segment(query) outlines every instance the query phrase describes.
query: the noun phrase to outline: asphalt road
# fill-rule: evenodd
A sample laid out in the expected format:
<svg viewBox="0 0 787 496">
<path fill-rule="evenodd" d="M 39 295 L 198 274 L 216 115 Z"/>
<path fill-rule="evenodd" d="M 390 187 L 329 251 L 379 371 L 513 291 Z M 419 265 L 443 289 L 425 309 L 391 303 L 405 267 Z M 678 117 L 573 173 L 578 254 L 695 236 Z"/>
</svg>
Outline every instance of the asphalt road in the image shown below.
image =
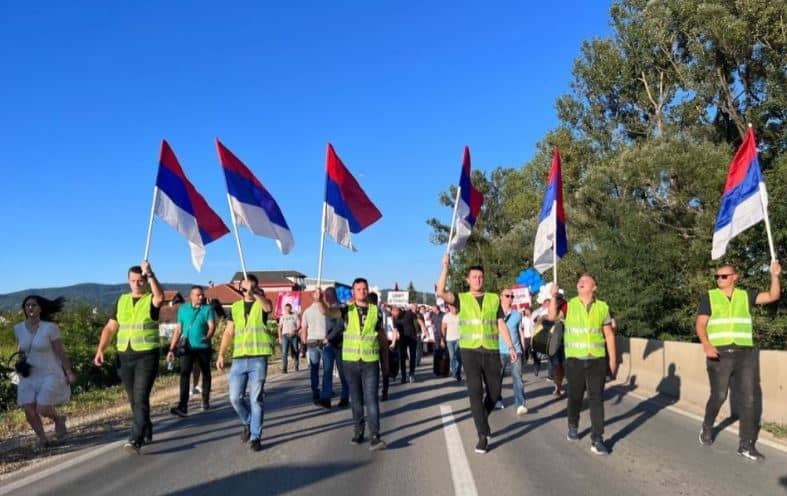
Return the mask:
<svg viewBox="0 0 787 496">
<path fill-rule="evenodd" d="M 581 416 L 579 443 L 565 440 L 565 400 L 551 396 L 551 383 L 527 373 L 526 390 L 531 414 L 515 416 L 509 377 L 504 386 L 506 408 L 493 413 L 490 421 L 493 431 L 489 454 L 474 454 L 476 438 L 464 384 L 431 375 L 431 359 L 426 357 L 415 384 L 392 384 L 390 400 L 381 404 L 383 437 L 389 449 L 378 452 L 349 444 L 352 433 L 350 409 L 326 411 L 311 404 L 307 371 L 273 376 L 266 384 L 266 408 L 262 452 L 254 453 L 239 440 L 239 422 L 226 397 L 226 391 L 218 391 L 213 411 L 196 413 L 185 419 L 169 419 L 158 424 L 153 443 L 139 457 L 122 451 L 119 439 L 42 464 L 0 482 L 0 495 L 200 495 L 204 494 L 305 495 L 517 495 L 771 495 L 787 495 L 787 453 L 759 445 L 767 459 L 761 463 L 750 462 L 736 455 L 737 437 L 722 431 L 711 448 L 698 445 L 698 422 L 651 402 L 641 401 L 618 389 L 607 390 L 605 435 L 613 453 L 605 458 L 589 451 L 589 420 L 587 410 Z"/>
</svg>

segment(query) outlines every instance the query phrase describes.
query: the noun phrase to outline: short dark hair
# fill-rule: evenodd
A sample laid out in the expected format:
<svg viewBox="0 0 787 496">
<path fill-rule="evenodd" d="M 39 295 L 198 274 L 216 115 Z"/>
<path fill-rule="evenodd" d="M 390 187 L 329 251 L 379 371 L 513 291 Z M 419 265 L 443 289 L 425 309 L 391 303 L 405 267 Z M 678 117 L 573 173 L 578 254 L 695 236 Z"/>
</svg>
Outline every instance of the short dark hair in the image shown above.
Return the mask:
<svg viewBox="0 0 787 496">
<path fill-rule="evenodd" d="M 191 289 L 190 287 L 190 292 L 194 290 L 196 290 L 203 291 L 204 293 L 204 288 L 200 285 L 192 285 Z"/>
<path fill-rule="evenodd" d="M 366 285 L 368 289 L 368 282 L 365 278 L 359 277 L 358 277 L 354 279 L 351 286 L 354 288 L 355 285 L 358 284 L 362 283 Z"/>
<path fill-rule="evenodd" d="M 479 265 L 473 265 L 468 268 L 467 272 L 468 276 L 470 272 L 474 270 L 480 271 L 483 275 L 484 271 L 484 270 L 483 266 Z"/>
<path fill-rule="evenodd" d="M 255 274 L 247 274 L 246 279 L 247 279 L 255 283 L 255 284 L 259 284 L 259 281 Z"/>
<path fill-rule="evenodd" d="M 292 308 L 292 305 L 290 303 L 286 303 L 285 306 L 285 308 Z"/>
<path fill-rule="evenodd" d="M 137 274 L 142 275 L 143 273 L 141 266 L 137 265 L 133 265 L 135 266 L 131 266 L 128 270 L 128 274 L 134 273 Z"/>
</svg>

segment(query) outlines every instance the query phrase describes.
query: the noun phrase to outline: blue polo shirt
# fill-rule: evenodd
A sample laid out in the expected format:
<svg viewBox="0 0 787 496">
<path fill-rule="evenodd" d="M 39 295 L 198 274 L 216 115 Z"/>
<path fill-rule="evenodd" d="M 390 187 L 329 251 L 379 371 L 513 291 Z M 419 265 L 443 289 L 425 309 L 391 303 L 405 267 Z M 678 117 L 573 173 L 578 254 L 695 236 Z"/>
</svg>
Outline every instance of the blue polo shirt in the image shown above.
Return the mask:
<svg viewBox="0 0 787 496">
<path fill-rule="evenodd" d="M 187 338 L 191 348 L 200 349 L 210 348 L 211 344 L 202 339 L 207 335 L 209 322 L 215 322 L 215 314 L 212 308 L 208 305 L 202 305 L 199 307 L 193 307 L 191 303 L 184 303 L 178 308 L 177 321 L 182 327 L 181 338 Z"/>
</svg>

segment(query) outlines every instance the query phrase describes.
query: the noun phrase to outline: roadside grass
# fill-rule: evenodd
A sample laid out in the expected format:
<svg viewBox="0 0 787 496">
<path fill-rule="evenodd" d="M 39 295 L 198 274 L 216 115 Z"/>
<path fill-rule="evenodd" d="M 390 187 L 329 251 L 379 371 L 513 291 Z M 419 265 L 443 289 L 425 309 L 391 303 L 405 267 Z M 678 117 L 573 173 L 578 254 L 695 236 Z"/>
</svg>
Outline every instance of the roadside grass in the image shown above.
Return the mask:
<svg viewBox="0 0 787 496">
<path fill-rule="evenodd" d="M 770 433 L 775 437 L 781 439 L 787 438 L 787 425 L 770 422 L 766 422 L 762 424 L 762 429 Z"/>
</svg>

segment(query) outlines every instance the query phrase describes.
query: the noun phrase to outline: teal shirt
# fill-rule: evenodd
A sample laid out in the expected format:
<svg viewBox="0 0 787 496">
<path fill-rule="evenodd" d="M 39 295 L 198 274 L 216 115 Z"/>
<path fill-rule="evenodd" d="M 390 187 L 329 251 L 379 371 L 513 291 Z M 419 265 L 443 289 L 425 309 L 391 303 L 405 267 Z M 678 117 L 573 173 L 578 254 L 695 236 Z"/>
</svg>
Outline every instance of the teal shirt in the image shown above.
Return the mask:
<svg viewBox="0 0 787 496">
<path fill-rule="evenodd" d="M 178 308 L 177 322 L 182 325 L 181 339 L 187 338 L 191 348 L 200 349 L 206 349 L 210 347 L 210 344 L 202 339 L 207 335 L 209 322 L 215 322 L 215 314 L 212 308 L 208 305 L 202 305 L 198 308 L 193 307 L 190 303 L 184 303 Z"/>
</svg>

